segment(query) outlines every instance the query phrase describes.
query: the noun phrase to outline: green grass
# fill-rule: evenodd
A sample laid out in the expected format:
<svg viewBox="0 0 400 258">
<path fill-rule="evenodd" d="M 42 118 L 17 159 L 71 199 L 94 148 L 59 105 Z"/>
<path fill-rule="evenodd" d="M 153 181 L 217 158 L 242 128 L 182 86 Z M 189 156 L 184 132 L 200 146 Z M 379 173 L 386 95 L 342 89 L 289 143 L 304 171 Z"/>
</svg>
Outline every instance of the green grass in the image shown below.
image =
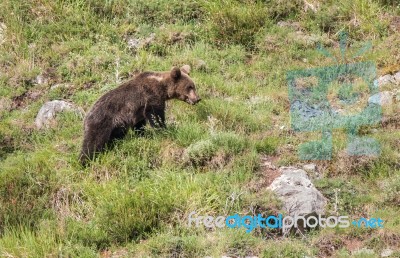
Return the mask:
<svg viewBox="0 0 400 258">
<path fill-rule="evenodd" d="M 393 17 L 400 14 L 400 7 L 396 1 L 383 0 L 329 1 L 309 1 L 318 11 L 305 10 L 303 1 L 264 0 L 168 1 L 119 1 L 71 0 L 67 1 L 5 0 L 0 3 L 0 20 L 7 28 L 0 35 L 5 41 L 0 46 L 0 257 L 108 257 L 112 255 L 124 257 L 202 257 L 206 256 L 311 257 L 323 256 L 350 257 L 353 251 L 350 242 L 360 242 L 362 247 L 373 249 L 377 255 L 386 247 L 400 253 L 398 216 L 400 199 L 399 162 L 399 132 L 392 128 L 372 127 L 365 130 L 381 142 L 382 155 L 375 159 L 357 159 L 345 156 L 346 133 L 340 130 L 333 132 L 333 160 L 316 162 L 323 177 L 313 182 L 328 199 L 328 214 L 338 212 L 353 216 L 380 217 L 387 221 L 383 230 L 326 229 L 308 232 L 303 236 L 282 237 L 278 232 L 258 230 L 248 234 L 241 230 L 193 228 L 187 227 L 187 217 L 192 210 L 203 215 L 251 214 L 255 211 L 265 213 L 279 211 L 280 203 L 267 188 L 254 189 L 254 182 L 263 181 L 260 157 L 273 158 L 275 165 L 301 165 L 297 151 L 298 145 L 310 140 L 320 140 L 320 133 L 297 133 L 290 130 L 289 106 L 286 78 L 288 70 L 332 65 L 332 60 L 321 55 L 315 48 L 319 41 L 336 56 L 340 56 L 336 42 L 341 31 L 348 31 L 350 52 L 355 53 L 367 40 L 372 42 L 374 49 L 353 61 L 375 60 L 379 72 L 390 71 L 400 63 L 400 40 L 390 24 Z M 149 130 L 141 138 L 131 133 L 111 149 L 101 154 L 86 168 L 81 167 L 77 160 L 83 135 L 82 117 L 69 113 L 60 114 L 51 128 L 37 131 L 33 122 L 42 104 L 50 100 L 67 99 L 87 111 L 99 97 L 139 71 L 165 71 L 176 65 L 190 64 L 193 70 L 191 75 L 203 100 L 196 107 L 174 100 L 167 104 L 167 130 Z M 153 34 L 155 39 L 148 45 L 132 48 L 127 44 L 130 39 L 144 40 Z M 296 32 L 296 28 L 277 25 L 280 21 L 297 22 L 303 34 Z M 384 110 L 384 116 L 395 116 L 399 107 L 395 102 L 392 107 Z M 35 84 L 35 78 L 42 74 L 49 80 L 43 85 Z M 51 89 L 56 83 L 62 86 Z"/>
</svg>

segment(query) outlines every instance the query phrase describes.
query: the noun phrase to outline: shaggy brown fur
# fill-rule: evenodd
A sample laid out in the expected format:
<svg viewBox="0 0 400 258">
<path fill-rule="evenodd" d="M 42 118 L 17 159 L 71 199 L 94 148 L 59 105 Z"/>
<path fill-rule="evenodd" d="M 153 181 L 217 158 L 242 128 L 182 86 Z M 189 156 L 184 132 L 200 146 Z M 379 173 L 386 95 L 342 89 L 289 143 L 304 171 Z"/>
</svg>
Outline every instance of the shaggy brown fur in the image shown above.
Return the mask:
<svg viewBox="0 0 400 258">
<path fill-rule="evenodd" d="M 114 139 L 120 139 L 124 137 L 128 129 L 142 130 L 147 122 L 153 127 L 165 128 L 165 102 L 170 99 L 179 99 L 193 105 L 200 101 L 200 99 L 196 92 L 195 86 L 192 80 L 188 75 L 190 68 L 189 66 L 185 66 L 180 69 L 175 67 L 169 72 L 145 72 L 138 75 L 130 81 L 126 82 L 102 96 L 94 105 L 85 118 L 84 125 L 84 138 L 82 148 L 80 155 L 80 162 L 84 165 L 93 158 L 96 152 L 101 152 L 107 144 Z"/>
</svg>

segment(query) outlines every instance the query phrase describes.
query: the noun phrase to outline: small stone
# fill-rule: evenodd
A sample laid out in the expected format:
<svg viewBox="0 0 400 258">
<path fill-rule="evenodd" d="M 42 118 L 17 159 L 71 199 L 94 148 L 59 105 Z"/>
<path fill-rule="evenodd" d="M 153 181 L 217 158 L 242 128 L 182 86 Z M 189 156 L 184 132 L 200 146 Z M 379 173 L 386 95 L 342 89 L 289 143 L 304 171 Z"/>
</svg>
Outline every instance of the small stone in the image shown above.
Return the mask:
<svg viewBox="0 0 400 258">
<path fill-rule="evenodd" d="M 394 77 L 388 74 L 383 76 L 382 76 L 377 79 L 378 83 L 378 86 L 382 86 L 393 82 L 394 81 Z"/>
<path fill-rule="evenodd" d="M 5 33 L 7 28 L 5 24 L 1 22 L 0 23 L 0 45 L 4 43 L 5 41 Z"/>
<path fill-rule="evenodd" d="M 399 83 L 400 83 L 400 71 L 396 73 L 396 75 L 395 73 L 393 77 L 396 82 Z"/>
<path fill-rule="evenodd" d="M 381 253 L 381 257 L 390 257 L 392 255 L 394 251 L 388 248 L 386 249 L 384 249 Z"/>
<path fill-rule="evenodd" d="M 280 27 L 285 27 L 290 28 L 296 30 L 296 31 L 301 30 L 301 26 L 299 22 L 290 22 L 284 21 L 280 21 L 276 24 Z"/>
<path fill-rule="evenodd" d="M 317 168 L 315 164 L 311 163 L 309 164 L 307 164 L 303 166 L 303 169 L 307 172 L 313 172 L 313 173 L 317 172 Z"/>
<path fill-rule="evenodd" d="M 135 38 L 129 38 L 127 41 L 128 48 L 132 50 L 136 50 L 139 49 L 139 48 L 141 44 L 139 39 Z"/>
<path fill-rule="evenodd" d="M 51 86 L 50 90 L 54 90 L 60 88 L 70 88 L 74 86 L 72 84 L 64 83 L 59 83 L 57 84 L 53 84 L 55 85 Z"/>
<path fill-rule="evenodd" d="M 385 91 L 375 94 L 369 98 L 368 102 L 371 103 L 383 106 L 387 105 L 391 105 L 393 101 L 393 93 L 388 91 Z"/>
<path fill-rule="evenodd" d="M 266 162 L 263 162 L 261 166 L 263 167 L 267 167 L 266 168 L 275 170 L 276 168 L 277 167 L 273 165 L 272 162 L 268 161 L 264 161 Z"/>
<path fill-rule="evenodd" d="M 364 248 L 360 249 L 355 251 L 354 250 L 352 254 L 355 255 L 374 255 L 374 250 L 366 248 Z"/>
<path fill-rule="evenodd" d="M 34 83 L 40 85 L 46 84 L 48 82 L 48 78 L 47 78 L 42 74 L 39 75 L 35 78 Z"/>
<path fill-rule="evenodd" d="M 198 59 L 197 61 L 196 59 L 195 68 L 198 70 L 205 70 L 207 69 L 207 65 L 205 61 L 200 59 Z"/>
</svg>

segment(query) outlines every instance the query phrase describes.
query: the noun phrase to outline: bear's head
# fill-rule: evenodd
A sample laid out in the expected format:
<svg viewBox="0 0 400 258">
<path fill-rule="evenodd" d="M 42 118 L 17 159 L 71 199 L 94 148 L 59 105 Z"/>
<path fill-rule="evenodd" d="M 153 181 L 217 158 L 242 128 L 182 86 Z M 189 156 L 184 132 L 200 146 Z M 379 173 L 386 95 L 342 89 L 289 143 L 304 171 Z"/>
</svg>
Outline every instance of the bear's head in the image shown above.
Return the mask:
<svg viewBox="0 0 400 258">
<path fill-rule="evenodd" d="M 190 66 L 186 65 L 181 68 L 175 67 L 174 66 L 170 72 L 171 84 L 169 88 L 172 92 L 169 93 L 170 98 L 174 98 L 179 99 L 193 105 L 199 102 L 202 99 L 197 95 L 195 85 L 191 78 L 189 76 Z"/>
</svg>

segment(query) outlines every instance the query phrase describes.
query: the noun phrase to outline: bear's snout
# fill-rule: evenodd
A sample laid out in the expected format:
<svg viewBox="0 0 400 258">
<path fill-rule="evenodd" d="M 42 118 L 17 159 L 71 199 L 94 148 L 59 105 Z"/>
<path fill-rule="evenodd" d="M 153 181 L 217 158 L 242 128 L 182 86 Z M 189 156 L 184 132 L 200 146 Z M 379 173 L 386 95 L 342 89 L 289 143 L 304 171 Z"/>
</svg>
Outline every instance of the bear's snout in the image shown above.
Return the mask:
<svg viewBox="0 0 400 258">
<path fill-rule="evenodd" d="M 189 104 L 194 105 L 201 101 L 201 98 L 197 97 L 196 99 L 190 99 L 189 97 L 189 102 L 188 100 Z"/>
<path fill-rule="evenodd" d="M 201 99 L 202 98 L 197 98 L 193 99 L 191 98 L 187 98 L 186 101 L 188 104 L 194 105 L 198 103 Z"/>
<path fill-rule="evenodd" d="M 186 100 L 189 104 L 194 105 L 198 103 L 201 99 L 194 90 L 192 90 L 187 97 L 187 100 Z"/>
</svg>

